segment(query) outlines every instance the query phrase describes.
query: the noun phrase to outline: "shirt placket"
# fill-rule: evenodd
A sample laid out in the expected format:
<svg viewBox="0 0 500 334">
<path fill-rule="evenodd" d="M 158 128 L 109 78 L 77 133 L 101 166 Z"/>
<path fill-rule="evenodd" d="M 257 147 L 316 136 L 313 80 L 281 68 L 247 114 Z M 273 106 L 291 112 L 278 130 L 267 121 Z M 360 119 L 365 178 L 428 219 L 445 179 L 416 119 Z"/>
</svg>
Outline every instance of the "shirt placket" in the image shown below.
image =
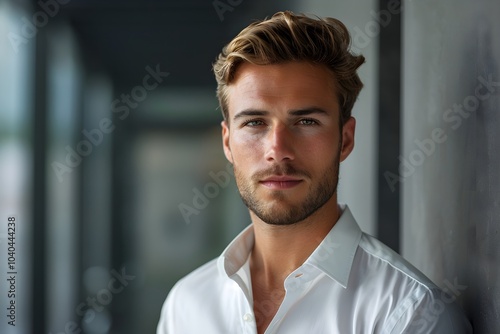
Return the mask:
<svg viewBox="0 0 500 334">
<path fill-rule="evenodd" d="M 293 272 L 286 278 L 284 283 L 285 289 L 285 296 L 275 316 L 265 332 L 265 334 L 272 334 L 279 333 L 280 324 L 284 321 L 286 321 L 286 315 L 295 303 L 296 304 L 304 292 L 310 282 L 312 277 L 311 268 L 302 266 Z"/>
<path fill-rule="evenodd" d="M 242 334 L 257 334 L 257 330 L 256 326 L 255 319 L 251 297 L 251 292 L 246 286 L 242 279 L 238 276 L 233 276 L 234 284 L 240 285 L 238 290 L 240 294 L 238 297 L 239 308 L 239 312 L 238 316 Z"/>
<path fill-rule="evenodd" d="M 255 317 L 252 310 L 248 310 L 248 311 L 244 313 L 241 317 L 241 319 L 242 333 L 247 334 L 257 334 L 257 330 L 255 321 Z"/>
</svg>

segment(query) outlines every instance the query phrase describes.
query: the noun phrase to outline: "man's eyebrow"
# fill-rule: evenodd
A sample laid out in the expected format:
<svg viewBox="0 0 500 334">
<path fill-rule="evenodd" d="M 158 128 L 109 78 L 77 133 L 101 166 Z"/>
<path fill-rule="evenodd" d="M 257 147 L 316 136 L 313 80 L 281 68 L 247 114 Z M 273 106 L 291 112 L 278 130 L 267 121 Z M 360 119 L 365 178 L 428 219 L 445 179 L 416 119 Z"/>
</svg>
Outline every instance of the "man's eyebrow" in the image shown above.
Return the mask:
<svg viewBox="0 0 500 334">
<path fill-rule="evenodd" d="M 295 116 L 305 116 L 315 114 L 319 114 L 328 115 L 328 113 L 326 110 L 316 107 L 312 107 L 308 108 L 300 109 L 290 111 L 289 114 Z"/>
<path fill-rule="evenodd" d="M 315 107 L 306 108 L 293 110 L 292 110 L 287 113 L 292 116 L 305 116 L 315 114 L 329 115 L 327 111 L 321 108 Z M 236 120 L 239 118 L 251 116 L 265 116 L 270 115 L 268 111 L 256 109 L 246 109 L 236 113 L 232 120 Z"/>
<path fill-rule="evenodd" d="M 269 114 L 269 112 L 268 111 L 253 109 L 246 109 L 244 110 L 239 112 L 234 115 L 233 120 L 237 120 L 239 118 L 250 116 L 264 116 Z"/>
</svg>

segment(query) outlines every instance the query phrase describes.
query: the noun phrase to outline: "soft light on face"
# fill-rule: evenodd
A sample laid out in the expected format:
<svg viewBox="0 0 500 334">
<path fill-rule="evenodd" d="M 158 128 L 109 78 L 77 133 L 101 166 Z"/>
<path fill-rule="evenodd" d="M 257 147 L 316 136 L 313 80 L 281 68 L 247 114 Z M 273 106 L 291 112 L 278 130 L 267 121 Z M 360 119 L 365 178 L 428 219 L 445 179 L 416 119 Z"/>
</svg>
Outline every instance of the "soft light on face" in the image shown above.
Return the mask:
<svg viewBox="0 0 500 334">
<path fill-rule="evenodd" d="M 335 194 L 338 181 L 339 163 L 352 151 L 355 119 L 348 120 L 343 127 L 342 136 L 339 130 L 339 107 L 335 92 L 335 84 L 332 75 L 325 67 L 304 62 L 288 63 L 262 66 L 245 63 L 238 70 L 234 81 L 228 88 L 228 99 L 229 119 L 223 123 L 223 142 L 225 155 L 233 164 L 236 180 L 242 199 L 252 213 L 268 224 L 285 225 L 301 222 L 326 204 L 337 205 Z"/>
</svg>

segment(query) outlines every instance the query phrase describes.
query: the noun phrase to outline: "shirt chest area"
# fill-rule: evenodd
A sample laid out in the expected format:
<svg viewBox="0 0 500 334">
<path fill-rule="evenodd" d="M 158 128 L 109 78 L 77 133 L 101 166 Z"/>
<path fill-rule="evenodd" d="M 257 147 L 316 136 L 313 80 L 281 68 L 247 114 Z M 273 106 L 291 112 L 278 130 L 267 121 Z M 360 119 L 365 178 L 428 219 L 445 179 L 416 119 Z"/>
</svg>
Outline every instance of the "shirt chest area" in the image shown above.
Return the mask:
<svg viewBox="0 0 500 334">
<path fill-rule="evenodd" d="M 268 317 L 272 318 L 266 330 L 265 334 L 276 333 L 345 333 L 348 328 L 342 328 L 346 315 L 345 303 L 353 299 L 348 296 L 346 289 L 322 273 L 310 272 L 297 272 L 291 274 L 284 282 L 285 292 L 284 297 L 280 291 L 268 293 L 254 302 L 251 287 L 243 287 L 235 281 L 229 281 L 219 288 L 208 292 L 202 303 L 198 304 L 195 316 L 187 321 L 187 325 L 203 324 L 202 328 L 192 328 L 191 332 L 216 333 L 247 333 L 256 334 L 258 325 Z"/>
</svg>

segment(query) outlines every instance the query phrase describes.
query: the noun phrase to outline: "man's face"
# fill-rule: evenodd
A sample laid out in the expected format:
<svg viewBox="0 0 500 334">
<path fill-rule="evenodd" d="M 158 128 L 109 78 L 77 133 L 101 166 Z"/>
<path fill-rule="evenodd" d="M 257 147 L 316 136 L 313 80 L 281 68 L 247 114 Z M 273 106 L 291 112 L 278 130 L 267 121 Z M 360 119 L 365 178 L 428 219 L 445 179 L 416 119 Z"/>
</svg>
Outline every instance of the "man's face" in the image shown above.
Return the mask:
<svg viewBox="0 0 500 334">
<path fill-rule="evenodd" d="M 229 161 L 233 164 L 237 185 L 244 203 L 259 218 L 268 224 L 285 225 L 301 222 L 326 204 L 336 205 L 336 189 L 338 181 L 339 162 L 344 160 L 353 149 L 355 120 L 352 118 L 346 121 L 340 134 L 339 115 L 339 105 L 335 92 L 335 81 L 330 72 L 325 67 L 304 62 L 290 62 L 288 63 L 262 66 L 245 63 L 238 69 L 234 81 L 228 88 L 228 120 L 222 123 L 224 152 Z"/>
</svg>

